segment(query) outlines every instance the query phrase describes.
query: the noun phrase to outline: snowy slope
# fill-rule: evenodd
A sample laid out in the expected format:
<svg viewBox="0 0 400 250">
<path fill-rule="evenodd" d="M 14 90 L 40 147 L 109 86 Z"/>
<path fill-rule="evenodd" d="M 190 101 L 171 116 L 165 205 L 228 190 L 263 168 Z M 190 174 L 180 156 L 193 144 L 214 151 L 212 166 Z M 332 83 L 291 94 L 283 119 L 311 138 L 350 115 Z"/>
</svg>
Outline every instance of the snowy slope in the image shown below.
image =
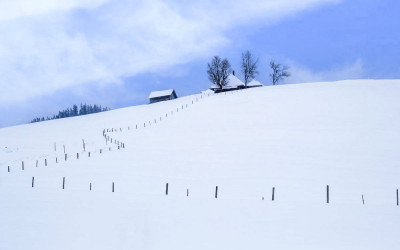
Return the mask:
<svg viewBox="0 0 400 250">
<path fill-rule="evenodd" d="M 396 206 L 396 189 L 400 187 L 400 116 L 400 80 L 358 80 L 347 81 L 263 87 L 214 95 L 193 95 L 171 101 L 122 109 L 80 117 L 64 119 L 0 129 L 0 249 L 345 249 L 395 249 L 400 243 L 400 207 Z M 124 148 L 120 148 L 103 137 L 103 129 L 114 129 L 105 135 L 126 144 Z M 326 185 L 330 185 L 330 204 L 326 204 Z M 62 144 L 66 146 L 68 157 L 65 162 Z M 272 186 L 276 189 L 275 200 L 271 201 Z M 165 184 L 169 182 L 169 195 L 165 195 Z M 86 152 L 83 152 L 82 139 L 86 141 Z M 213 196 L 218 185 L 218 200 Z M 63 176 L 67 182 L 62 190 Z"/>
</svg>

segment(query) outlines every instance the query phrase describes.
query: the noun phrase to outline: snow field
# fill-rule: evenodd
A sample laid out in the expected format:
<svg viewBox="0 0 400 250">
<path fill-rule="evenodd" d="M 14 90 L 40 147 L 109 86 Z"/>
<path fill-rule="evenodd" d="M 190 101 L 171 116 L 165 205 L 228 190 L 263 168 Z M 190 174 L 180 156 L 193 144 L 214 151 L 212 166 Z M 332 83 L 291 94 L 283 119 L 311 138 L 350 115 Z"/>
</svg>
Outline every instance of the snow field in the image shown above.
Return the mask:
<svg viewBox="0 0 400 250">
<path fill-rule="evenodd" d="M 400 102 L 398 98 L 400 87 L 398 80 L 358 80 L 335 82 L 263 87 L 212 96 L 196 95 L 156 104 L 133 107 L 80 117 L 0 129 L 0 213 L 0 249 L 277 249 L 394 249 L 400 242 L 399 210 L 395 194 L 400 182 L 399 154 Z M 60 145 L 64 144 L 71 155 L 82 151 L 82 138 L 87 142 L 87 151 L 94 152 L 89 159 L 85 154 L 79 160 L 72 158 L 57 164 L 52 159 L 46 168 L 42 160 L 62 154 Z M 103 129 L 117 128 L 117 132 L 106 132 L 111 138 L 124 142 L 126 147 L 118 150 L 114 144 L 100 155 L 97 150 L 106 148 Z M 326 204 L 326 185 L 330 186 L 330 204 Z M 271 201 L 272 186 L 276 188 L 275 201 Z M 19 169 L 22 159 L 26 162 L 25 171 Z M 165 183 L 169 183 L 169 196 L 165 195 Z M 218 199 L 214 198 L 215 186 L 219 187 Z M 66 189 L 62 189 L 62 178 L 66 176 Z M 31 187 L 31 177 L 35 175 L 35 188 Z M 34 167 L 36 159 L 40 159 L 42 166 Z M 9 174 L 5 168 L 9 163 L 13 168 Z M 142 124 L 151 121 L 151 125 L 144 128 Z M 58 146 L 58 151 L 54 153 L 54 141 Z M 114 181 L 115 193 L 110 192 Z M 366 199 L 362 205 L 361 195 Z M 89 192 L 89 183 L 94 184 Z"/>
</svg>

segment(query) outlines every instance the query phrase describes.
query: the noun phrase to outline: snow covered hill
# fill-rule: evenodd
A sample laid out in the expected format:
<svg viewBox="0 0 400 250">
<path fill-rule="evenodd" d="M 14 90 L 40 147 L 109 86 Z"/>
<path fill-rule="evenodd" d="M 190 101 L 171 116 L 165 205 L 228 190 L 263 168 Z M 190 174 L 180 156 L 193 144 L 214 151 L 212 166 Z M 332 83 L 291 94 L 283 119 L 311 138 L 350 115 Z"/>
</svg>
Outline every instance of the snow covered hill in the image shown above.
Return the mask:
<svg viewBox="0 0 400 250">
<path fill-rule="evenodd" d="M 56 120 L 0 129 L 0 249 L 271 249 L 396 249 L 400 244 L 400 206 L 396 205 L 396 189 L 400 188 L 400 80 L 355 80 L 345 81 L 262 87 L 215 95 L 201 94 L 183 97 L 172 101 L 133 107 L 79 117 Z M 330 187 L 330 204 L 326 203 L 326 185 Z M 275 196 L 272 202 L 272 188 L 275 188 Z M 216 185 L 219 193 L 215 199 Z M 86 144 L 84 153 L 82 139 Z"/>
</svg>

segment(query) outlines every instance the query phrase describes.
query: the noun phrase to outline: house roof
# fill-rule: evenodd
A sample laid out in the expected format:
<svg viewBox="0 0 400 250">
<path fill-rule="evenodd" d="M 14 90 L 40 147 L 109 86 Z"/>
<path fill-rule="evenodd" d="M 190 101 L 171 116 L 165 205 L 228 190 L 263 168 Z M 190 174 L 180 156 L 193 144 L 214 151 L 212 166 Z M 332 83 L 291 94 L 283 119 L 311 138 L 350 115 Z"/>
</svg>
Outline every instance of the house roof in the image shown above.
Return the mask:
<svg viewBox="0 0 400 250">
<path fill-rule="evenodd" d="M 173 94 L 174 93 L 174 89 L 168 89 L 170 90 L 155 91 L 151 92 L 149 96 L 149 99 L 160 97 L 169 96 Z"/>
<path fill-rule="evenodd" d="M 264 85 L 260 83 L 260 82 L 255 79 L 254 79 L 248 83 L 247 86 L 252 87 L 258 86 L 262 86 Z"/>
<path fill-rule="evenodd" d="M 236 88 L 240 86 L 244 86 L 244 84 L 239 78 L 232 74 L 231 73 L 228 77 L 228 84 L 224 87 L 227 88 Z"/>
<path fill-rule="evenodd" d="M 223 86 L 223 89 L 234 89 L 239 87 L 240 86 L 244 86 L 244 84 L 239 78 L 232 74 L 231 73 L 228 77 L 228 82 L 226 86 Z M 215 84 L 211 85 L 210 89 L 219 89 L 219 86 Z"/>
</svg>

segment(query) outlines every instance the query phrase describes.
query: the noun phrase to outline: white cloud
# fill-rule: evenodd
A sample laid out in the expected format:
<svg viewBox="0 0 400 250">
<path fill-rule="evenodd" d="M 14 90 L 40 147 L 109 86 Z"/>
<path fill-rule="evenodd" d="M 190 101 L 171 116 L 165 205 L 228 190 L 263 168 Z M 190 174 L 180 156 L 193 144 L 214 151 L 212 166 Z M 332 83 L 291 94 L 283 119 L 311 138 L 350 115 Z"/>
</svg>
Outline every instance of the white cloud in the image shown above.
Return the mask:
<svg viewBox="0 0 400 250">
<path fill-rule="evenodd" d="M 229 44 L 229 30 L 235 27 L 261 23 L 265 25 L 284 17 L 322 4 L 337 2 L 339 0 L 266 0 L 260 1 L 252 0 L 243 2 L 222 0 L 218 1 L 198 1 L 194 3 L 187 1 L 183 2 L 155 0 L 140 1 L 120 0 L 115 1 L 99 0 L 95 1 L 85 0 L 35 0 L 11 0 L 0 3 L 0 87 L 0 105 L 49 94 L 64 88 L 95 82 L 104 84 L 111 83 L 118 83 L 122 77 L 163 69 L 210 55 L 218 49 Z"/>
<path fill-rule="evenodd" d="M 346 63 L 342 65 L 339 65 L 328 70 L 316 72 L 309 69 L 294 62 L 289 62 L 290 68 L 291 77 L 286 80 L 286 83 L 298 83 L 313 82 L 332 81 L 350 79 L 359 79 L 365 77 L 363 66 L 363 62 L 360 58 L 354 62 L 350 63 Z"/>
<path fill-rule="evenodd" d="M 29 16 L 40 15 L 56 11 L 67 11 L 74 8 L 92 8 L 100 5 L 109 0 L 61 0 L 34 0 L 36 1 L 28 0 L 4 0 L 0 2 L 0 21 L 10 20 L 17 19 L 23 17 Z"/>
</svg>

